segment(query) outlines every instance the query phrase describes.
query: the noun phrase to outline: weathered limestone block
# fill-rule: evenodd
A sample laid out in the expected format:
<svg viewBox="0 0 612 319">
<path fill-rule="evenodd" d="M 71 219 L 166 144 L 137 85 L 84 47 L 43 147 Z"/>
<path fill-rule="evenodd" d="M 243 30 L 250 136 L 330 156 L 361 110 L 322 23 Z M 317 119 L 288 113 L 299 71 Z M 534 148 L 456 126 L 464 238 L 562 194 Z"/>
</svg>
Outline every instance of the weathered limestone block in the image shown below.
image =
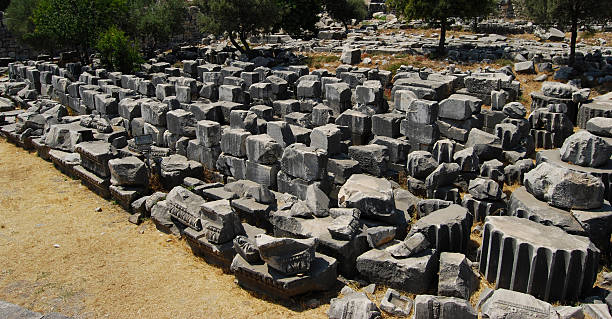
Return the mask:
<svg viewBox="0 0 612 319">
<path fill-rule="evenodd" d="M 309 147 L 303 144 L 297 143 L 285 148 L 281 160 L 281 168 L 283 172 L 294 177 L 300 178 L 309 182 L 322 179 L 326 176 L 327 162 L 327 153 L 323 150 L 312 147 Z"/>
<path fill-rule="evenodd" d="M 360 209 L 362 216 L 379 217 L 387 217 L 391 216 L 392 212 L 395 208 L 394 195 L 392 187 L 390 182 L 383 178 L 377 178 L 372 176 L 360 174 L 354 174 L 348 180 L 340 189 L 338 195 L 338 207 L 355 208 Z"/>
<path fill-rule="evenodd" d="M 252 134 L 242 129 L 229 129 L 222 132 L 221 143 L 221 148 L 222 152 L 233 156 L 240 157 L 246 157 L 247 153 L 246 148 L 246 140 Z"/>
<path fill-rule="evenodd" d="M 604 139 L 584 130 L 582 130 L 572 135 L 566 139 L 560 150 L 561 158 L 563 161 L 582 166 L 593 167 L 598 167 L 605 164 L 609 161 L 612 154 L 612 146 L 607 143 Z"/>
<path fill-rule="evenodd" d="M 590 209 L 602 207 L 603 202 L 605 188 L 603 182 L 599 178 L 587 173 L 582 173 L 559 167 L 554 166 L 547 163 L 541 163 L 536 168 L 525 174 L 524 182 L 526 189 L 538 199 L 548 202 L 550 205 L 564 209 L 576 208 L 577 209 Z"/>
<path fill-rule="evenodd" d="M 74 151 L 76 145 L 81 142 L 93 140 L 93 133 L 91 129 L 80 126 L 78 123 L 70 123 L 68 124 L 57 124 L 51 125 L 49 130 L 46 134 L 44 142 L 48 147 L 65 151 Z"/>
<path fill-rule="evenodd" d="M 424 251 L 409 258 L 401 259 L 396 259 L 387 251 L 373 249 L 361 255 L 357 258 L 357 269 L 360 275 L 371 282 L 383 284 L 395 289 L 399 289 L 411 293 L 424 293 L 430 290 L 435 284 L 435 277 L 439 255 L 435 250 L 429 249 Z"/>
<path fill-rule="evenodd" d="M 245 234 L 245 231 L 241 223 L 238 214 L 231 208 L 229 200 L 220 199 L 215 201 L 207 202 L 200 204 L 200 213 L 203 237 L 209 242 L 213 244 L 223 244 L 232 241 L 236 236 Z"/>
<path fill-rule="evenodd" d="M 255 237 L 255 243 L 262 259 L 271 268 L 286 276 L 295 275 L 299 273 L 308 273 L 312 265 L 315 255 L 316 240 L 313 238 L 303 239 L 281 238 L 277 238 L 262 234 Z"/>
<path fill-rule="evenodd" d="M 524 318 L 547 319 L 557 319 L 559 316 L 552 305 L 546 302 L 537 299 L 530 295 L 505 289 L 495 289 L 497 290 L 487 292 L 483 299 L 482 294 L 480 303 L 482 315 L 491 318 Z"/>
<path fill-rule="evenodd" d="M 473 216 L 468 212 L 466 208 L 454 204 L 448 207 L 438 210 L 418 220 L 412 227 L 407 237 L 409 237 L 417 233 L 422 233 L 437 251 L 442 252 L 465 252 L 468 244 L 472 226 Z"/>
<path fill-rule="evenodd" d="M 475 178 L 477 179 L 470 180 L 468 190 L 469 192 L 474 198 L 484 200 L 500 200 L 502 197 L 502 190 L 499 184 L 491 179 L 479 178 Z"/>
<path fill-rule="evenodd" d="M 108 166 L 108 161 L 114 157 L 111 151 L 111 144 L 101 141 L 92 141 L 90 142 L 84 142 L 80 143 L 75 146 L 75 152 L 81 156 L 81 165 L 88 170 L 93 172 L 99 176 L 105 178 L 110 176 L 110 170 Z"/>
<path fill-rule="evenodd" d="M 261 164 L 270 165 L 278 163 L 282 156 L 283 150 L 281 146 L 273 138 L 266 134 L 262 134 L 260 135 L 251 135 L 246 138 L 246 151 L 248 159 L 253 162 Z"/>
<path fill-rule="evenodd" d="M 141 113 L 143 118 L 145 122 L 157 126 L 166 126 L 166 114 L 169 110 L 169 105 L 161 102 L 148 101 L 146 102 L 144 101 L 140 104 L 141 108 Z"/>
<path fill-rule="evenodd" d="M 429 125 L 434 124 L 438 117 L 439 111 L 439 107 L 438 103 L 434 101 L 422 100 L 416 100 L 416 99 L 411 102 L 409 106 L 406 110 L 406 118 L 409 123 L 416 124 L 420 124 Z M 405 92 L 403 91 L 397 91 L 400 92 Z"/>
<path fill-rule="evenodd" d="M 438 166 L 438 162 L 434 158 L 432 154 L 426 151 L 415 151 L 408 154 L 407 159 L 407 170 L 409 175 L 415 178 L 420 179 L 424 179 L 432 173 Z"/>
<path fill-rule="evenodd" d="M 194 116 L 191 112 L 186 111 L 182 109 L 178 109 L 167 112 L 166 116 L 166 120 L 168 131 L 174 134 L 190 137 L 196 137 L 196 120 Z"/>
<path fill-rule="evenodd" d="M 393 245 L 386 247 L 384 250 L 391 254 L 395 258 L 401 259 L 402 258 L 407 258 L 416 255 L 429 248 L 430 244 L 422 233 L 417 233 L 402 241 Z"/>
<path fill-rule="evenodd" d="M 340 59 L 342 63 L 352 65 L 357 64 L 361 62 L 361 50 L 359 49 L 347 48 L 343 50 L 342 54 L 341 59 Z"/>
<path fill-rule="evenodd" d="M 414 301 L 414 310 L 413 319 L 431 319 L 435 318 L 442 319 L 478 319 L 478 313 L 467 300 L 451 297 L 446 297 L 427 295 L 417 295 Z"/>
<path fill-rule="evenodd" d="M 325 150 L 329 156 L 341 153 L 342 151 L 341 140 L 342 142 L 342 132 L 338 126 L 334 124 L 328 124 L 323 126 L 317 127 L 313 129 L 310 135 L 310 146 L 319 149 Z"/>
<path fill-rule="evenodd" d="M 605 189 L 604 198 L 610 202 L 612 199 L 612 161 L 609 161 L 604 165 L 600 167 L 584 167 L 565 162 L 561 160 L 559 150 L 541 150 L 536 155 L 536 165 L 545 162 L 551 165 L 574 171 L 583 173 L 587 173 L 600 179 L 604 184 Z"/>
<path fill-rule="evenodd" d="M 361 112 L 351 109 L 349 109 L 339 115 L 335 122 L 336 125 L 347 126 L 351 132 L 353 144 L 358 145 L 365 144 L 369 137 L 371 133 L 371 129 L 372 125 L 371 121 L 371 117 Z"/>
<path fill-rule="evenodd" d="M 109 160 L 108 164 L 109 166 L 111 178 L 111 184 L 119 186 L 144 186 L 148 185 L 148 177 L 145 163 L 136 157 L 130 156 L 125 158 Z"/>
<path fill-rule="evenodd" d="M 585 292 L 590 291 L 596 278 L 599 259 L 599 250 L 585 237 L 570 235 L 558 228 L 547 226 L 522 218 L 502 216 L 486 218 L 483 236 L 480 259 L 480 270 L 490 283 L 496 281 L 496 288 L 504 288 L 527 293 L 544 300 L 575 300 Z"/>
<path fill-rule="evenodd" d="M 376 114 L 372 116 L 372 134 L 379 136 L 384 136 L 394 138 L 400 136 L 400 125 L 401 121 L 404 117 L 403 115 L 396 113 L 384 113 L 382 114 Z"/>
<path fill-rule="evenodd" d="M 479 113 L 482 104 L 482 100 L 472 96 L 460 94 L 452 94 L 449 98 L 444 100 L 440 102 L 439 113 L 439 117 L 451 119 L 456 120 L 466 120 L 471 117 L 475 113 Z"/>
<path fill-rule="evenodd" d="M 519 187 L 510 195 L 508 206 L 508 215 L 528 219 L 544 225 L 559 227 L 569 234 L 580 235 L 586 235 L 584 228 L 572 216 L 568 211 L 551 206 L 545 202 L 539 200 L 527 191 L 525 187 Z"/>
<path fill-rule="evenodd" d="M 438 286 L 438 294 L 444 296 L 455 297 L 469 300 L 473 292 L 478 289 L 478 277 L 471 268 L 469 260 L 463 254 L 457 253 L 442 252 L 440 255 L 440 266 Z"/>
<path fill-rule="evenodd" d="M 168 213 L 186 226 L 190 227 L 198 231 L 202 230 L 201 212 L 201 206 L 206 202 L 203 198 L 188 190 L 181 186 L 176 186 L 167 195 L 165 201 L 168 209 Z"/>
<path fill-rule="evenodd" d="M 202 120 L 197 122 L 196 127 L 196 134 L 197 140 L 199 144 L 207 147 L 211 147 L 219 145 L 221 141 L 222 136 L 221 127 L 219 123 L 213 121 L 207 120 Z"/>
<path fill-rule="evenodd" d="M 413 300 L 406 296 L 401 295 L 398 291 L 388 288 L 381 302 L 380 307 L 383 311 L 395 316 L 402 316 L 407 317 L 412 310 Z"/>
<path fill-rule="evenodd" d="M 365 293 L 353 292 L 343 296 L 343 298 L 333 298 L 330 302 L 330 307 L 327 313 L 329 319 L 373 319 L 380 318 L 380 312 L 376 304 L 367 297 Z"/>
<path fill-rule="evenodd" d="M 358 162 L 361 171 L 380 177 L 386 172 L 389 160 L 388 149 L 385 145 L 369 144 L 371 145 L 355 146 L 349 146 L 349 156 Z"/>
<path fill-rule="evenodd" d="M 202 164 L 188 159 L 184 156 L 174 154 L 166 157 L 162 157 L 160 164 L 160 171 L 163 181 L 166 186 L 173 187 L 179 185 L 183 182 L 184 178 L 189 176 L 198 178 L 202 173 Z"/>
<path fill-rule="evenodd" d="M 352 93 L 350 87 L 345 83 L 331 83 L 325 85 L 325 96 L 328 105 L 331 109 L 334 115 L 334 116 L 338 116 L 351 107 L 351 101 Z"/>
<path fill-rule="evenodd" d="M 448 139 L 440 140 L 435 143 L 433 147 L 432 154 L 435 160 L 439 163 L 449 163 L 453 162 L 453 159 L 455 147 L 455 143 Z"/>
</svg>

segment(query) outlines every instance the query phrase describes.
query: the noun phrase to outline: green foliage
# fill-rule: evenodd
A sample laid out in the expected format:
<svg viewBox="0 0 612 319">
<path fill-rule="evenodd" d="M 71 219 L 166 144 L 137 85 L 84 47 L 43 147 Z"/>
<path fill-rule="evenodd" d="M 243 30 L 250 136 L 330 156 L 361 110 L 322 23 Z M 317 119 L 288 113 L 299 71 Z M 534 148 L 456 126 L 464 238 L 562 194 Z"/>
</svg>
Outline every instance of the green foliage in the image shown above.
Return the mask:
<svg viewBox="0 0 612 319">
<path fill-rule="evenodd" d="M 570 48 L 570 64 L 574 64 L 576 42 L 578 26 L 582 24 L 587 24 L 595 22 L 602 22 L 612 20 L 612 8 L 607 1 L 595 0 L 524 0 L 525 13 L 538 24 L 555 24 L 563 27 L 567 25 L 572 33 Z"/>
<path fill-rule="evenodd" d="M 41 42 L 38 40 L 45 40 L 43 39 L 37 39 L 33 34 L 35 26 L 32 18 L 32 14 L 35 8 L 37 7 L 39 0 L 20 0 L 18 1 L 12 1 L 6 9 L 3 22 L 11 32 L 14 35 L 20 40 L 25 43 L 32 45 Z"/>
<path fill-rule="evenodd" d="M 6 9 L 9 5 L 11 1 L 9 0 L 0 0 L 0 11 L 2 11 L 6 10 Z"/>
<path fill-rule="evenodd" d="M 183 31 L 183 24 L 187 17 L 186 1 L 182 0 L 163 0 L 159 1 L 153 0 L 132 0 L 128 11 L 129 17 L 124 28 L 128 33 L 132 37 L 139 40 L 149 54 L 160 44 L 166 43 L 170 37 Z"/>
<path fill-rule="evenodd" d="M 440 26 L 441 30 L 438 54 L 444 54 L 444 47 L 446 32 L 452 18 L 462 18 L 466 19 L 485 16 L 492 12 L 496 6 L 495 1 L 491 0 L 387 0 L 388 5 L 404 14 L 407 19 L 421 19 L 434 24 Z"/>
<path fill-rule="evenodd" d="M 232 45 L 244 53 L 250 53 L 250 48 L 247 41 L 248 36 L 260 32 L 269 32 L 280 23 L 280 19 L 282 11 L 276 0 L 198 0 L 198 5 L 202 14 L 199 20 L 203 31 L 219 35 L 223 34 L 227 32 Z M 237 43 L 236 38 L 240 40 L 242 46 Z"/>
<path fill-rule="evenodd" d="M 150 52 L 161 43 L 165 43 L 172 35 L 182 31 L 182 27 L 187 13 L 185 0 L 20 0 L 11 2 L 5 14 L 5 22 L 8 28 L 20 39 L 38 49 L 52 53 L 64 50 L 75 50 L 79 52 L 82 59 L 86 61 L 88 56 L 92 51 L 101 33 L 105 32 L 111 26 L 115 26 L 139 41 Z"/>
<path fill-rule="evenodd" d="M 335 55 L 317 55 L 313 56 L 309 56 L 302 61 L 311 68 L 313 68 L 317 69 L 323 67 L 325 63 L 331 63 L 336 62 L 340 60 L 340 57 L 339 57 Z"/>
<path fill-rule="evenodd" d="M 438 24 L 442 23 L 451 18 L 471 18 L 485 16 L 494 10 L 496 5 L 494 1 L 490 0 L 388 0 L 388 4 L 404 14 L 407 19 L 422 19 L 426 21 Z"/>
<path fill-rule="evenodd" d="M 401 62 L 397 62 L 395 63 L 391 63 L 384 66 L 383 69 L 392 73 L 392 76 L 394 76 L 398 73 L 397 72 L 402 65 L 404 65 L 405 64 Z"/>
<path fill-rule="evenodd" d="M 514 62 L 508 59 L 498 59 L 493 63 L 495 64 L 503 66 L 513 66 L 514 64 Z"/>
<path fill-rule="evenodd" d="M 85 56 L 89 54 L 98 38 L 98 34 L 110 26 L 115 24 L 114 21 L 125 21 L 127 10 L 126 0 L 39 0 L 38 4 L 31 15 L 35 28 L 32 36 L 50 39 L 52 44 L 49 48 L 45 46 L 46 50 L 72 49 L 76 50 Z"/>
<path fill-rule="evenodd" d="M 100 34 L 96 44 L 96 48 L 100 54 L 102 64 L 108 69 L 114 71 L 118 71 L 126 73 L 133 73 L 139 69 L 140 64 L 144 62 L 135 43 L 129 39 L 127 35 L 116 27 L 112 26 L 106 31 Z"/>
<path fill-rule="evenodd" d="M 345 28 L 347 28 L 349 23 L 352 19 L 356 19 L 358 21 L 364 20 L 368 15 L 367 8 L 363 0 L 325 0 L 325 8 L 328 13 L 332 19 L 339 21 L 344 24 Z"/>
<path fill-rule="evenodd" d="M 316 32 L 316 28 L 315 24 L 319 21 L 318 14 L 322 12 L 322 8 L 320 0 L 278 0 L 278 5 L 281 11 L 281 18 L 278 26 L 290 35 L 301 36 L 306 32 Z"/>
<path fill-rule="evenodd" d="M 549 24 L 570 25 L 575 18 L 580 23 L 585 24 L 595 22 L 603 22 L 611 19 L 612 10 L 610 5 L 606 1 L 594 0 L 524 0 L 524 5 L 526 9 L 526 13 L 537 23 L 544 24 Z"/>
</svg>

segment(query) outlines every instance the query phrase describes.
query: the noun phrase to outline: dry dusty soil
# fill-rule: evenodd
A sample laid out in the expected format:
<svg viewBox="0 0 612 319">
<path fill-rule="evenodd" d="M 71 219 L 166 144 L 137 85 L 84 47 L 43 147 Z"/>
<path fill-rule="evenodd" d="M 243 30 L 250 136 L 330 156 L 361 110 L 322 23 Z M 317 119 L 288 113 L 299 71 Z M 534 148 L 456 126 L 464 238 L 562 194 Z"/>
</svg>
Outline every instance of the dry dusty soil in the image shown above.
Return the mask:
<svg viewBox="0 0 612 319">
<path fill-rule="evenodd" d="M 128 223 L 126 212 L 116 205 L 97 196 L 75 180 L 70 179 L 55 169 L 51 163 L 0 139 L 0 299 L 40 312 L 54 311 L 79 318 L 323 318 L 328 305 L 306 310 L 302 301 L 281 304 L 255 296 L 236 285 L 232 276 L 194 256 L 184 242 L 172 236 L 159 233 L 149 220 L 139 226 Z M 95 212 L 98 207 L 102 207 L 102 212 Z"/>
</svg>

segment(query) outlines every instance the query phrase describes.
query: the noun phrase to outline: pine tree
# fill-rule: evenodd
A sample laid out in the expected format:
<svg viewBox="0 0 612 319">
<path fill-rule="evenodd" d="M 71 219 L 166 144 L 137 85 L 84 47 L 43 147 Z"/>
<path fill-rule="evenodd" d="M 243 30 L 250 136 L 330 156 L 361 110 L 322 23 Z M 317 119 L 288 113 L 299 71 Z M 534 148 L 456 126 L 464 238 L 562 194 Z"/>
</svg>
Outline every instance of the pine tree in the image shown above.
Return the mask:
<svg viewBox="0 0 612 319">
<path fill-rule="evenodd" d="M 434 24 L 440 27 L 440 36 L 438 48 L 438 53 L 444 56 L 446 32 L 451 22 L 451 18 L 472 18 L 485 16 L 492 12 L 497 4 L 492 0 L 388 0 L 389 5 L 405 15 L 406 19 L 421 19 Z"/>
<path fill-rule="evenodd" d="M 524 0 L 525 13 L 537 23 L 542 24 L 555 24 L 561 26 L 569 25 L 571 33 L 570 53 L 569 64 L 573 66 L 575 62 L 577 34 L 579 25 L 583 25 L 595 22 L 600 22 L 612 20 L 612 7 L 608 1 L 594 0 Z"/>
</svg>

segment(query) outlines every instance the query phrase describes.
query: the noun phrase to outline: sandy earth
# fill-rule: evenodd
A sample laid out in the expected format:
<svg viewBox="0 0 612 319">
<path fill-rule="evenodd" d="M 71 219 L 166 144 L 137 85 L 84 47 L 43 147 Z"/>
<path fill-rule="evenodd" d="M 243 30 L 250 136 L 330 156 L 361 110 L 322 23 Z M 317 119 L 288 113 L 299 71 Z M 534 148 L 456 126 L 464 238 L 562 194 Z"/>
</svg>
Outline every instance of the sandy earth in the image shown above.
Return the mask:
<svg viewBox="0 0 612 319">
<path fill-rule="evenodd" d="M 48 162 L 0 139 L 0 299 L 43 313 L 55 311 L 78 318 L 312 318 L 325 317 L 326 305 L 304 311 L 303 300 L 283 305 L 255 297 L 235 284 L 233 276 L 226 274 L 193 255 L 185 243 L 172 236 L 159 233 L 150 221 L 138 226 L 128 223 L 126 212 L 116 205 L 99 197 L 74 180 L 63 175 Z M 101 206 L 102 212 L 94 211 Z"/>
</svg>

